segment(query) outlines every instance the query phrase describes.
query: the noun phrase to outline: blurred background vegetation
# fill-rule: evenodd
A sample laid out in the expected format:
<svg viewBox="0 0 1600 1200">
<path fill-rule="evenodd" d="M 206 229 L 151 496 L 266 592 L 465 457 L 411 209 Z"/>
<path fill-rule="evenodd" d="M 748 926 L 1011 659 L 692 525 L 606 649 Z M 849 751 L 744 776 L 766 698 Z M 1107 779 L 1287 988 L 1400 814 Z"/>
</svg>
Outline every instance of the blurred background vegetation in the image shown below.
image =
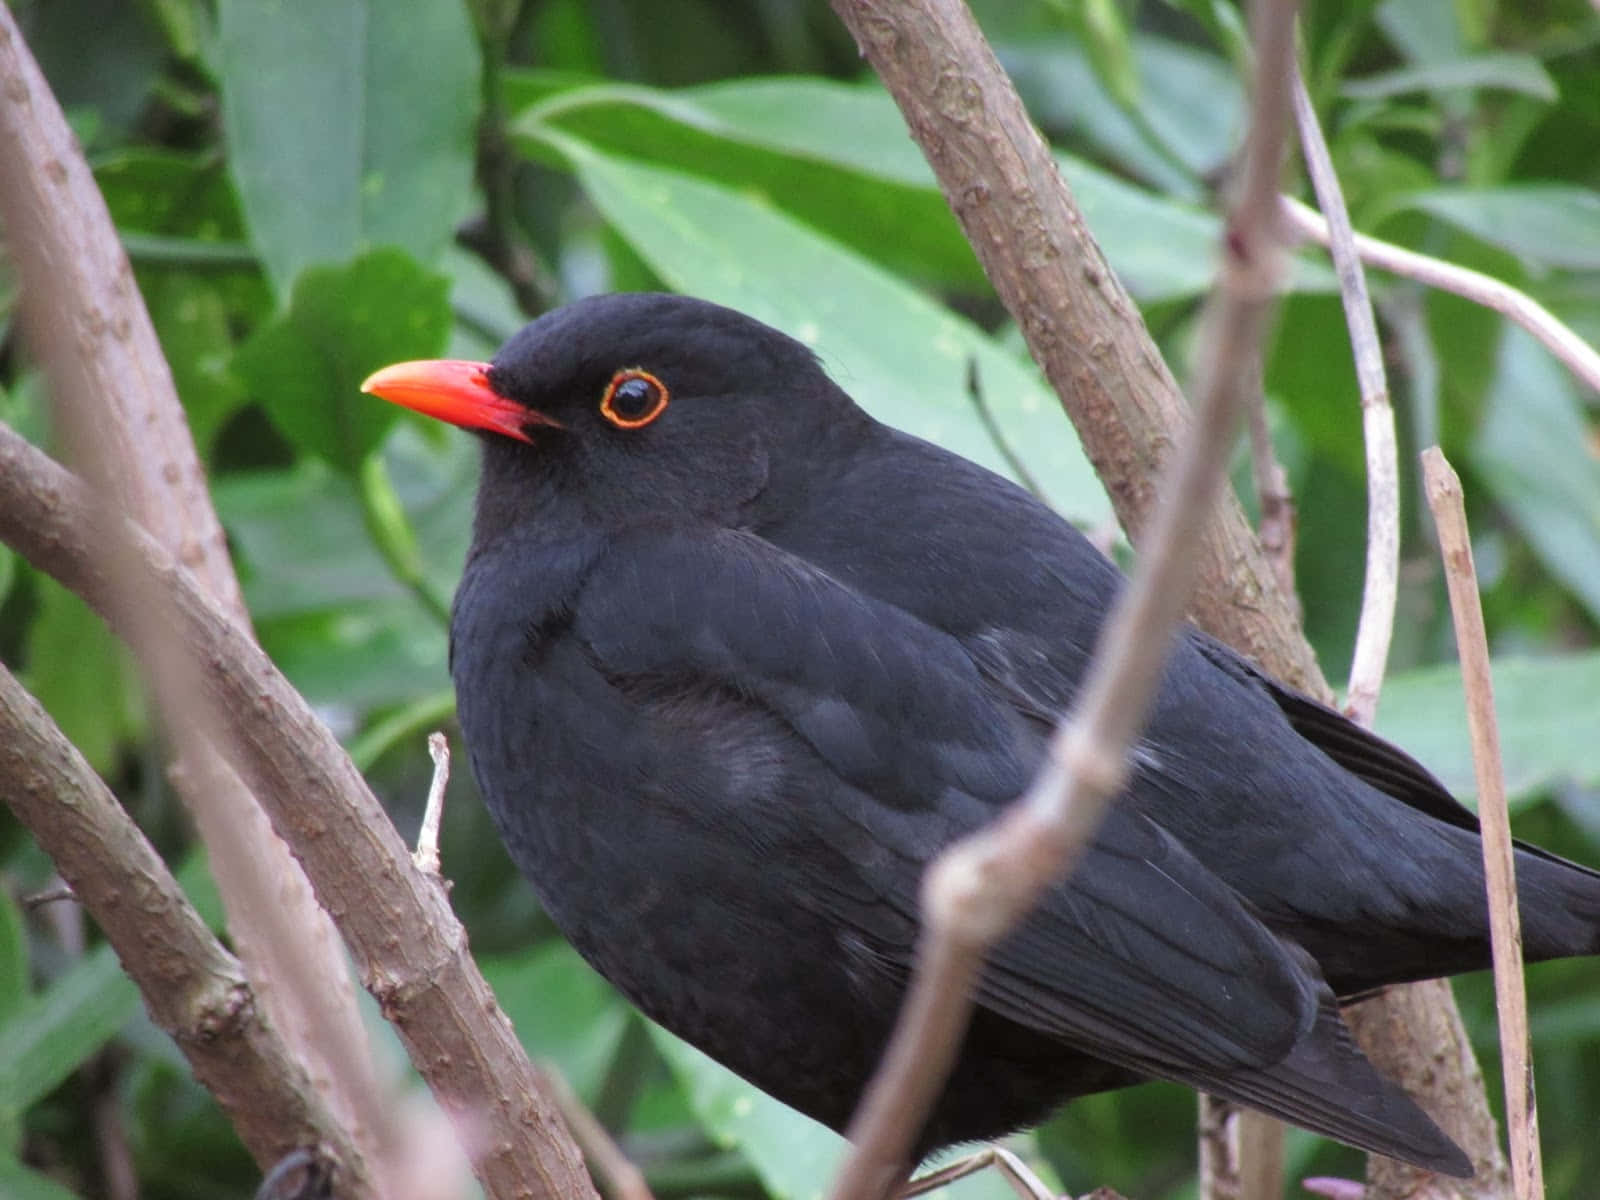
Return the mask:
<svg viewBox="0 0 1600 1200">
<path fill-rule="evenodd" d="M 888 101 L 821 0 L 317 0 L 15 0 L 12 5 L 91 159 L 169 356 L 265 646 L 349 746 L 409 836 L 426 786 L 425 730 L 450 719 L 445 617 L 467 534 L 475 456 L 470 438 L 356 394 L 376 365 L 419 356 L 485 357 L 530 314 L 594 291 L 671 288 L 736 306 L 813 344 L 839 380 L 879 416 L 1006 470 L 966 388 L 972 360 L 1002 437 L 1066 515 L 1103 533 L 1110 508 Z M 1467 478 L 1520 834 L 1600 865 L 1600 446 L 1594 397 L 1496 315 L 1382 276 L 1374 281 L 1402 434 L 1406 508 L 1401 616 L 1379 725 L 1459 789 L 1473 790 L 1446 605 L 1413 465 L 1415 449 L 1438 440 Z M 1600 21 L 1585 0 L 1311 3 L 1302 26 L 1308 79 L 1359 229 L 1493 274 L 1528 290 L 1595 344 L 1600 328 Z M 1171 363 L 1184 375 L 1218 228 L 1215 199 L 1240 130 L 1241 15 L 1226 0 L 979 0 L 974 7 Z M 25 902 L 51 885 L 51 865 L 6 813 L 0 818 L 0 1194 L 22 1197 L 109 1196 L 104 1155 L 129 1155 L 146 1198 L 248 1197 L 259 1173 L 72 906 Z M 462 771 L 446 816 L 444 868 L 484 966 L 532 1053 L 554 1062 L 645 1169 L 658 1195 L 811 1198 L 827 1179 L 838 1144 L 633 1015 L 563 944 L 508 864 Z M 1332 679 L 1343 677 L 1359 604 L 1365 516 L 1358 404 L 1340 306 L 1321 256 L 1304 254 L 1281 312 L 1264 373 L 1272 423 L 1300 508 L 1298 574 L 1308 630 Z M 163 776 L 162 747 L 125 656 L 80 603 L 0 549 L 0 647 L 214 914 L 202 856 Z M 1080 1102 L 1019 1146 L 1074 1193 L 1105 1183 L 1141 1200 L 1193 1194 L 1193 1097 L 1180 1088 L 1156 1086 Z M 1600 969 L 1591 961 L 1530 971 L 1550 1195 L 1580 1196 L 1600 1174 Z M 0 266 L 0 417 L 51 446 L 40 382 L 15 336 L 13 284 Z M 1361 1174 L 1358 1155 L 1296 1132 L 1290 1174 Z M 1495 1026 L 1487 979 L 1458 985 L 1493 1091 Z"/>
</svg>

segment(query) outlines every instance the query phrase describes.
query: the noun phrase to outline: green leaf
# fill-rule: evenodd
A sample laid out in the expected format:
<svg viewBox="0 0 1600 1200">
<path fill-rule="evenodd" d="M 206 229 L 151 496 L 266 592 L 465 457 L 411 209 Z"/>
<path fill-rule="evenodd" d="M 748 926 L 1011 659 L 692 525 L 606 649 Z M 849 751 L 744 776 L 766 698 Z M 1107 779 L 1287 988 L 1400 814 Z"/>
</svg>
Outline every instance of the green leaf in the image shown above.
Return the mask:
<svg viewBox="0 0 1600 1200">
<path fill-rule="evenodd" d="M 9 1022 L 28 997 L 30 985 L 30 959 L 27 939 L 21 912 L 7 889 L 0 888 L 0 1028 Z"/>
<path fill-rule="evenodd" d="M 401 409 L 359 392 L 360 383 L 375 369 L 399 360 L 437 356 L 445 347 L 453 321 L 446 278 L 422 268 L 402 250 L 376 249 L 342 266 L 318 266 L 304 271 L 296 282 L 289 310 L 256 332 L 236 353 L 232 367 L 281 432 L 298 447 L 348 472 L 355 472 L 400 417 Z"/>
<path fill-rule="evenodd" d="M 1445 189 L 1410 194 L 1399 199 L 1398 206 L 1420 209 L 1532 264 L 1583 271 L 1600 270 L 1600 196 L 1588 188 L 1551 184 L 1465 190 Z"/>
<path fill-rule="evenodd" d="M 30 1001 L 0 1028 L 0 1113 L 17 1114 L 48 1093 L 102 1047 L 139 1010 L 140 1000 L 134 984 L 126 977 L 109 945 L 101 944 Z"/>
<path fill-rule="evenodd" d="M 693 1047 L 652 1023 L 649 1028 L 657 1048 L 688 1095 L 692 1110 L 706 1132 L 720 1148 L 742 1152 L 756 1170 L 773 1200 L 820 1200 L 844 1155 L 845 1143 L 839 1135 L 765 1094 Z"/>
<path fill-rule="evenodd" d="M 1078 23 L 1080 34 L 1086 44 L 1098 78 L 1106 91 L 1110 92 L 1117 102 L 1127 108 L 1134 108 L 1140 100 L 1140 82 L 1134 62 L 1130 34 L 1124 12 L 1111 0 L 1085 0 L 1080 4 L 1062 6 L 1068 17 Z"/>
<path fill-rule="evenodd" d="M 38 576 L 39 612 L 28 633 L 27 685 L 58 726 L 97 772 L 110 773 L 122 746 L 136 737 L 141 726 L 138 701 L 125 651 L 96 615 L 79 598 L 44 576 Z"/>
<path fill-rule="evenodd" d="M 312 459 L 289 469 L 236 474 L 217 480 L 214 499 L 238 558 L 245 594 L 263 644 L 283 671 L 313 703 L 356 709 L 403 703 L 447 685 L 445 632 L 393 575 L 371 542 L 353 481 Z M 477 458 L 475 440 L 467 435 L 449 435 L 435 447 L 416 429 L 403 425 L 382 449 L 400 502 L 414 531 L 430 586 L 447 595 L 459 574 L 470 526 Z"/>
<path fill-rule="evenodd" d="M 1083 139 L 1117 169 L 1184 201 L 1198 202 L 1206 195 L 1200 178 L 1217 170 L 1236 144 L 1244 113 L 1242 88 L 1231 64 L 1210 51 L 1156 37 L 1135 34 L 1132 44 L 1141 97 L 1136 109 L 1120 104 L 1099 85 L 1087 53 L 1074 38 L 1043 38 L 999 46 L 999 54 L 1036 119 L 1048 130 L 1072 131 L 1074 140 Z M 1202 106 L 1192 101 L 1198 94 L 1209 98 Z"/>
<path fill-rule="evenodd" d="M 767 1095 L 692 1046 L 651 1022 L 647 1024 L 653 1041 L 687 1095 L 696 1118 L 717 1147 L 742 1153 L 758 1173 L 772 1200 L 821 1200 L 837 1171 L 847 1146 L 838 1134 Z M 958 1197 L 962 1200 L 1012 1200 L 1014 1195 L 998 1172 L 990 1169 L 928 1194 L 936 1198 Z"/>
<path fill-rule="evenodd" d="M 614 155 L 665 166 L 765 194 L 793 215 L 900 272 L 963 290 L 985 290 L 986 281 L 894 104 L 880 89 L 812 79 L 750 79 L 672 92 L 622 85 L 579 88 L 546 99 L 515 122 L 525 148 L 546 153 L 536 140 L 541 129 L 554 126 Z"/>
<path fill-rule="evenodd" d="M 77 1194 L 48 1176 L 27 1166 L 5 1153 L 0 1153 L 0 1194 L 11 1200 L 78 1200 Z"/>
<path fill-rule="evenodd" d="M 183 234 L 205 241 L 231 242 L 244 235 L 243 217 L 228 178 L 214 154 L 185 154 L 169 150 L 139 147 L 123 149 L 96 162 L 94 174 L 118 230 L 158 234 Z"/>
<path fill-rule="evenodd" d="M 1513 53 L 1487 53 L 1470 57 L 1449 59 L 1400 68 L 1345 82 L 1340 89 L 1341 95 L 1353 99 L 1383 99 L 1419 91 L 1435 92 L 1468 89 L 1491 89 L 1516 92 L 1553 102 L 1559 97 L 1556 85 L 1538 59 L 1530 55 Z"/>
<path fill-rule="evenodd" d="M 1550 573 L 1567 585 L 1595 619 L 1600 620 L 1600 456 L 1570 376 L 1526 332 L 1508 326 L 1502 339 L 1483 423 L 1471 447 L 1472 463 L 1509 512 Z"/>
<path fill-rule="evenodd" d="M 1557 658 L 1514 657 L 1495 659 L 1492 669 L 1507 792 L 1514 804 L 1525 804 L 1553 785 L 1565 781 L 1591 787 L 1600 782 L 1600 738 L 1596 737 L 1595 715 L 1600 712 L 1600 650 Z M 1386 682 L 1377 722 L 1378 731 L 1414 755 L 1459 797 L 1467 798 L 1477 793 L 1459 668 L 1452 664 L 1392 675 Z"/>
<path fill-rule="evenodd" d="M 190 272 L 161 272 L 141 288 L 196 443 L 205 452 L 218 430 L 243 402 L 244 395 L 238 379 L 228 371 L 232 337 L 231 313 L 222 288 Z"/>
<path fill-rule="evenodd" d="M 53 0 L 24 6 L 22 14 L 28 49 L 33 53 L 61 107 L 73 116 L 76 132 L 90 148 L 119 138 L 138 121 L 163 71 L 164 48 L 139 6 L 119 0 Z M 82 110 L 92 111 L 95 119 L 87 122 L 80 119 Z M 84 138 L 85 126 L 93 130 L 94 137 Z"/>
<path fill-rule="evenodd" d="M 408 599 L 406 589 L 391 576 L 367 534 L 354 482 L 311 459 L 287 469 L 233 474 L 218 480 L 213 491 L 217 509 L 239 556 L 246 599 L 257 620 L 270 621 L 347 609 L 368 602 Z M 477 444 L 469 434 L 449 435 L 440 445 L 431 445 L 417 429 L 402 426 L 383 446 L 389 473 L 416 537 L 431 582 L 446 589 L 453 584 L 465 556 L 477 469 Z"/>
<path fill-rule="evenodd" d="M 300 269 L 318 262 L 342 261 L 372 246 L 393 244 L 430 263 L 444 247 L 470 201 L 480 62 L 464 4 L 411 3 L 406 0 L 334 0 L 292 5 L 284 0 L 219 0 L 219 23 L 223 113 L 229 137 L 229 161 L 253 238 L 279 296 L 286 294 Z"/>
<path fill-rule="evenodd" d="M 668 92 L 630 86 L 589 87 L 557 94 L 526 110 L 515 124 L 525 150 L 541 154 L 546 131 L 559 130 L 616 159 L 655 164 L 750 191 L 865 257 L 915 279 L 930 279 L 963 289 L 988 287 L 928 168 L 891 99 L 881 89 L 805 79 L 760 79 Z M 1206 291 L 1213 275 L 1221 222 L 1200 208 L 1142 190 L 1084 161 L 1063 155 L 1057 158 L 1100 245 L 1131 292 L 1144 301 L 1185 299 Z M 1300 265 L 1294 287 L 1332 288 L 1327 269 Z"/>
<path fill-rule="evenodd" d="M 1066 514 L 1094 523 L 1106 518 L 1108 503 L 1060 407 L 1031 364 L 1019 361 L 970 324 L 869 263 L 778 212 L 762 200 L 671 171 L 611 158 L 560 134 L 556 137 L 594 202 L 656 272 L 674 288 L 737 308 L 816 348 L 828 370 L 880 419 L 944 445 L 1004 474 L 1007 467 L 986 432 L 967 389 L 968 364 L 975 360 L 986 401 L 1009 441 Z"/>
<path fill-rule="evenodd" d="M 593 971 L 566 942 L 554 939 L 530 953 L 483 959 L 481 969 L 531 1057 L 551 1060 L 581 1098 L 593 1101 L 616 1052 L 630 1011 L 606 981 Z"/>
</svg>

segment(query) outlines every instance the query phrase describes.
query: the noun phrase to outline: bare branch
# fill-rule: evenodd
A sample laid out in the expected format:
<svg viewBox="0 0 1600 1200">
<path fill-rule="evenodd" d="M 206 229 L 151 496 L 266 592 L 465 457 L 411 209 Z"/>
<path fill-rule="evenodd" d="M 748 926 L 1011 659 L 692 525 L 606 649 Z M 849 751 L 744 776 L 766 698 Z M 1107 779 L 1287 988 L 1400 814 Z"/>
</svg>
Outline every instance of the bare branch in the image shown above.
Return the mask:
<svg viewBox="0 0 1600 1200">
<path fill-rule="evenodd" d="M 1600 353 L 1529 295 L 1495 278 L 1358 233 L 1353 240 L 1362 260 L 1368 265 L 1462 297 L 1507 317 L 1533 335 L 1588 388 L 1600 393 Z M 1322 217 L 1293 197 L 1281 197 L 1287 224 L 1298 234 L 1327 247 L 1330 233 Z"/>
<path fill-rule="evenodd" d="M 1400 527 L 1398 461 L 1394 415 L 1374 316 L 1355 236 L 1334 169 L 1305 84 L 1296 72 L 1295 109 L 1306 168 L 1325 214 L 1326 236 L 1335 265 L 1352 346 L 1360 391 L 1368 482 L 1367 550 L 1363 598 L 1345 708 L 1352 719 L 1369 728 L 1375 717 L 1390 645 L 1398 594 Z M 1411 985 L 1412 997 L 1402 988 L 1392 989 L 1353 1022 L 1364 1049 L 1383 1071 L 1402 1075 L 1420 1055 L 1447 1065 L 1461 1061 L 1449 1048 L 1466 1041 L 1448 986 L 1436 982 Z M 1407 1087 L 1440 1119 L 1446 1111 L 1454 1117 L 1450 1131 L 1477 1162 L 1490 1164 L 1485 1178 L 1503 1177 L 1504 1167 L 1492 1117 L 1474 1079 L 1443 1070 L 1417 1073 Z M 1373 1160 L 1373 1192 L 1378 1195 L 1408 1196 L 1417 1178 L 1426 1174 L 1410 1165 Z M 1395 1021 L 1430 999 L 1441 1006 L 1428 1014 L 1428 1025 L 1400 1026 Z M 1416 1036 L 1426 1028 L 1434 1031 L 1431 1040 Z"/>
<path fill-rule="evenodd" d="M 1491 941 L 1513 1181 L 1517 1200 L 1542 1200 L 1544 1190 L 1535 1101 L 1514 861 L 1486 635 L 1459 479 L 1436 445 L 1422 453 L 1425 488 L 1439 536 L 1462 670 L 1478 792 L 1481 840 L 1489 902 Z"/>
<path fill-rule="evenodd" d="M 603 1192 L 607 1200 L 655 1200 L 641 1170 L 627 1156 L 595 1114 L 588 1109 L 559 1071 L 545 1064 L 541 1073 L 551 1093 Z"/>
<path fill-rule="evenodd" d="M 22 280 L 22 317 L 33 346 L 50 371 L 54 395 L 70 442 L 122 511 L 143 522 L 243 630 L 250 624 L 166 361 L 103 201 L 74 138 L 6 7 L 0 7 L 0 162 L 0 209 Z M 328 1130 L 328 1141 L 376 1158 L 382 1123 L 375 1077 L 342 950 L 299 867 L 248 792 L 205 743 L 204 722 L 187 720 L 181 706 L 165 715 L 182 759 L 174 778 L 209 848 L 234 941 L 249 971 L 257 997 L 292 1052 L 327 1096 L 327 1116 L 349 1127 L 350 1137 Z M 346 1186 L 359 1190 L 367 1168 L 353 1158 L 344 1163 Z"/>
<path fill-rule="evenodd" d="M 1366 564 L 1362 604 L 1346 698 L 1346 712 L 1355 722 L 1370 728 L 1375 718 L 1392 637 L 1398 593 L 1400 536 L 1398 458 L 1394 416 L 1374 314 L 1342 192 L 1304 80 L 1296 68 L 1293 88 L 1294 108 L 1305 165 L 1329 228 L 1330 245 L 1351 342 L 1361 400 L 1368 487 Z"/>
<path fill-rule="evenodd" d="M 141 530 L 125 521 L 117 532 L 131 552 L 135 594 L 146 598 L 142 614 L 192 653 L 198 698 L 225 726 L 241 777 L 267 805 L 275 827 L 290 841 L 355 958 L 363 980 L 401 1036 L 415 1065 L 453 1120 L 489 1196 L 593 1200 L 594 1194 L 575 1147 L 471 957 L 465 935 L 436 882 L 417 871 L 387 816 L 331 733 L 253 641 L 202 593 L 188 572 Z M 0 424 L 0 539 L 87 600 L 126 637 L 128 614 L 111 596 L 112 584 L 104 540 L 93 536 L 109 508 L 75 478 L 8 428 Z M 158 682 L 165 667 L 144 662 Z"/>
<path fill-rule="evenodd" d="M 1135 575 L 1107 620 L 1074 711 L 1056 731 L 1039 774 L 1024 795 L 994 822 L 944 851 L 925 875 L 922 898 L 924 919 L 911 985 L 899 1022 L 848 1132 L 854 1146 L 833 1186 L 833 1200 L 878 1200 L 905 1177 L 912 1143 L 954 1059 L 970 1010 L 972 989 L 985 954 L 1071 866 L 1126 777 L 1126 751 L 1142 722 L 1197 568 L 1200 530 L 1219 496 L 1246 380 L 1258 351 L 1260 333 L 1281 269 L 1275 217 L 1287 108 L 1294 7 L 1268 4 L 1259 9 L 1255 98 L 1241 191 L 1227 231 L 1220 284 L 1209 315 L 1204 355 L 1196 381 L 1197 413 L 1161 495 Z M 851 26 L 881 71 L 878 55 L 896 40 Z M 944 14 L 953 21 L 971 19 L 964 9 Z"/>
<path fill-rule="evenodd" d="M 120 954 L 125 969 L 139 987 L 152 1020 L 173 1038 L 203 1085 L 211 1091 L 256 1159 L 270 1164 L 296 1149 L 342 1136 L 342 1128 L 321 1109 L 322 1100 L 273 1027 L 262 1019 L 239 964 L 213 937 L 158 854 L 81 755 L 8 671 L 0 669 L 0 793 L 47 853 Z M 332 1143 L 332 1156 L 343 1163 L 353 1156 L 349 1146 Z"/>
</svg>

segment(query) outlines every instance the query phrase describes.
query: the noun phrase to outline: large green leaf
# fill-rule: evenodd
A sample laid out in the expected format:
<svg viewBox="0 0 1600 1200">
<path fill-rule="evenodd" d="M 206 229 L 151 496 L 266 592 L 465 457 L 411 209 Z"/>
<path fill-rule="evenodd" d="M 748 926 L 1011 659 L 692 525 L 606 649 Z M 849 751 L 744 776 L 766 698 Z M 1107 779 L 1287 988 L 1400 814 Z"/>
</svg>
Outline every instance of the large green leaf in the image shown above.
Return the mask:
<svg viewBox="0 0 1600 1200">
<path fill-rule="evenodd" d="M 1551 184 L 1474 189 L 1441 189 L 1409 194 L 1396 202 L 1408 208 L 1420 209 L 1534 265 L 1582 271 L 1600 270 L 1600 195 L 1587 188 Z"/>
<path fill-rule="evenodd" d="M 1382 99 L 1419 91 L 1446 91 L 1481 88 L 1514 91 L 1548 101 L 1557 99 L 1557 91 L 1553 80 L 1538 59 L 1530 55 L 1511 53 L 1490 53 L 1404 67 L 1345 82 L 1339 90 L 1343 96 L 1358 99 Z"/>
<path fill-rule="evenodd" d="M 528 107 L 517 123 L 525 147 L 536 150 L 546 129 L 559 129 L 616 159 L 656 164 L 756 193 L 861 255 L 908 276 L 963 288 L 984 287 L 981 274 L 896 106 L 882 89 L 809 79 L 753 79 L 669 92 L 631 86 L 592 86 L 558 93 Z M 1211 284 L 1220 229 L 1218 218 L 1197 207 L 1140 189 L 1080 159 L 1063 154 L 1057 158 L 1102 249 L 1129 289 L 1144 301 L 1182 299 L 1201 293 Z M 1331 285 L 1326 271 L 1300 266 L 1293 286 L 1323 288 Z M 535 80 L 524 79 L 519 89 L 533 91 Z"/>
<path fill-rule="evenodd" d="M 1227 60 L 1206 49 L 1147 34 L 1136 34 L 1131 42 L 1140 85 L 1139 104 L 1130 110 L 1096 84 L 1089 56 L 1075 41 L 1065 38 L 1040 38 L 1000 48 L 1002 60 L 1013 74 L 1036 119 L 1052 130 L 1070 130 L 1088 140 L 1104 158 L 1126 172 L 1185 199 L 1199 201 L 1205 192 L 1201 179 L 1217 171 L 1237 146 L 1244 114 L 1244 93 L 1238 74 Z"/>
<path fill-rule="evenodd" d="M 256 332 L 234 355 L 233 368 L 282 433 L 303 450 L 352 473 L 398 420 L 403 410 L 360 393 L 360 384 L 373 370 L 398 360 L 438 356 L 445 347 L 453 321 L 446 278 L 420 267 L 410 255 L 392 248 L 380 248 L 340 266 L 323 265 L 306 270 L 297 278 L 288 310 Z"/>
<path fill-rule="evenodd" d="M 1006 437 L 1064 512 L 1092 523 L 1105 519 L 1109 505 L 1064 415 L 1032 365 L 1018 360 L 981 331 L 893 277 L 772 208 L 766 201 L 669 170 L 609 157 L 565 135 L 549 134 L 563 148 L 596 205 L 660 276 L 677 289 L 737 308 L 813 346 L 834 378 L 880 419 L 939 443 L 1001 472 L 1007 467 L 986 431 L 967 387 L 969 364 L 976 363 L 984 397 Z"/>
<path fill-rule="evenodd" d="M 139 1009 L 139 995 L 133 983 L 126 977 L 109 945 L 101 944 L 10 1017 L 0 1029 L 0 1114 L 15 1115 L 52 1090 L 110 1039 Z"/>
<path fill-rule="evenodd" d="M 754 79 L 671 92 L 626 85 L 586 86 L 557 94 L 528 109 L 517 123 L 526 145 L 538 150 L 537 131 L 552 125 L 616 156 L 649 162 L 759 192 L 794 215 L 858 251 L 912 277 L 963 290 L 986 289 L 985 278 L 894 105 L 880 89 L 812 79 Z M 518 77 L 515 95 L 535 94 L 546 74 L 527 72 Z"/>
<path fill-rule="evenodd" d="M 228 158 L 250 226 L 251 237 L 279 294 L 286 295 L 298 271 L 311 263 L 344 260 L 371 246 L 395 244 L 430 262 L 444 246 L 469 202 L 480 63 L 464 3 L 400 0 L 219 0 L 223 114 L 230 141 Z"/>
<path fill-rule="evenodd" d="M 1600 651 L 1557 658 L 1504 658 L 1493 663 L 1494 690 L 1507 789 L 1513 802 L 1527 802 L 1557 782 L 1574 782 L 1584 786 L 1600 785 L 1600 737 L 1596 736 L 1600 702 Z M 1453 664 L 1396 674 L 1386 682 L 1376 728 L 1423 762 L 1457 795 L 1465 798 L 1477 793 L 1459 669 Z"/>
<path fill-rule="evenodd" d="M 1508 326 L 1500 344 L 1486 415 L 1471 448 L 1472 462 L 1519 526 L 1552 575 L 1563 581 L 1600 621 L 1600 460 L 1571 378 L 1526 332 Z"/>
</svg>

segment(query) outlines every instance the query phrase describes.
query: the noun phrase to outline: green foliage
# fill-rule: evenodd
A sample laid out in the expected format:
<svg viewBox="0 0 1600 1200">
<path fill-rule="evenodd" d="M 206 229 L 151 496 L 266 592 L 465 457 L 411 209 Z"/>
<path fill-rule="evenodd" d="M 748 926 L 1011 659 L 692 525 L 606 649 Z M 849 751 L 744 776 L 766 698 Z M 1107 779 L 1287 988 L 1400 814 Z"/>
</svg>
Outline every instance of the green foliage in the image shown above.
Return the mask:
<svg viewBox="0 0 1600 1200">
<path fill-rule="evenodd" d="M 378 367 L 397 360 L 437 356 L 444 348 L 451 323 L 447 279 L 424 269 L 401 250 L 386 248 L 369 252 L 346 265 L 308 267 L 296 280 L 288 310 L 259 328 L 234 356 L 233 371 L 297 450 L 349 472 L 357 469 L 399 419 L 399 410 L 386 411 L 359 393 L 360 382 Z"/>
<path fill-rule="evenodd" d="M 471 437 L 418 424 L 356 391 L 365 373 L 391 360 L 442 355 L 482 359 L 525 318 L 516 297 L 547 306 L 609 288 L 677 288 L 739 307 L 802 338 L 878 416 L 1004 470 L 967 387 L 969 363 L 1003 437 L 1065 514 L 1100 527 L 1110 511 L 1075 439 L 989 288 L 903 122 L 823 2 L 526 0 L 272 0 L 18 0 L 12 5 L 91 157 L 196 432 L 262 643 L 347 742 L 409 832 L 427 780 L 421 733 L 450 714 L 443 610 L 464 554 L 476 458 Z M 1412 465 L 1415 449 L 1439 440 L 1466 476 L 1519 832 L 1590 863 L 1600 862 L 1600 489 L 1594 402 L 1539 345 L 1466 301 L 1374 276 L 1404 452 L 1405 562 L 1400 624 L 1379 723 L 1464 795 L 1474 791 L 1443 591 Z M 1505 278 L 1594 340 L 1600 336 L 1600 18 L 1581 0 L 1534 6 L 1391 1 L 1311 7 L 1303 18 L 1306 75 L 1359 229 Z M 1182 378 L 1221 228 L 1216 199 L 1244 120 L 1244 25 L 1236 4 L 981 0 L 973 6 L 1057 155 L 1092 230 Z M 825 1183 L 839 1143 L 639 1018 L 556 937 L 509 866 L 462 770 L 445 826 L 444 867 L 498 994 L 523 1036 L 621 1136 L 660 1194 L 811 1199 Z M 48 886 L 49 862 L 7 815 L 0 819 L 0 1195 L 49 1198 L 105 1192 L 90 1113 L 119 1113 L 148 1197 L 250 1196 L 258 1176 L 174 1048 L 139 1015 L 137 998 L 103 943 L 84 950 L 14 898 Z M 1342 674 L 1360 597 L 1364 461 L 1348 342 L 1326 262 L 1300 253 L 1263 369 L 1271 416 L 1302 512 L 1298 573 L 1308 626 L 1331 676 Z M 174 862 L 198 863 L 121 652 L 82 606 L 0 550 L 0 648 Z M 1190 1194 L 1193 1097 L 1155 1086 L 1082 1101 L 1021 1145 L 1075 1193 L 1105 1183 L 1142 1200 Z M 1600 973 L 1586 961 L 1530 973 L 1551 1194 L 1578 1194 L 1600 1167 L 1589 1125 L 1600 1106 Z M 47 442 L 40 386 L 15 352 L 0 358 L 0 417 Z M 1359 1173 L 1355 1155 L 1299 1134 L 1288 1144 L 1293 1173 Z M 1493 995 L 1475 978 L 1459 989 L 1480 1050 L 1493 1049 Z M 0 336 L 10 338 L 14 289 L 0 270 Z M 194 864 L 183 877 L 211 895 Z"/>
</svg>

